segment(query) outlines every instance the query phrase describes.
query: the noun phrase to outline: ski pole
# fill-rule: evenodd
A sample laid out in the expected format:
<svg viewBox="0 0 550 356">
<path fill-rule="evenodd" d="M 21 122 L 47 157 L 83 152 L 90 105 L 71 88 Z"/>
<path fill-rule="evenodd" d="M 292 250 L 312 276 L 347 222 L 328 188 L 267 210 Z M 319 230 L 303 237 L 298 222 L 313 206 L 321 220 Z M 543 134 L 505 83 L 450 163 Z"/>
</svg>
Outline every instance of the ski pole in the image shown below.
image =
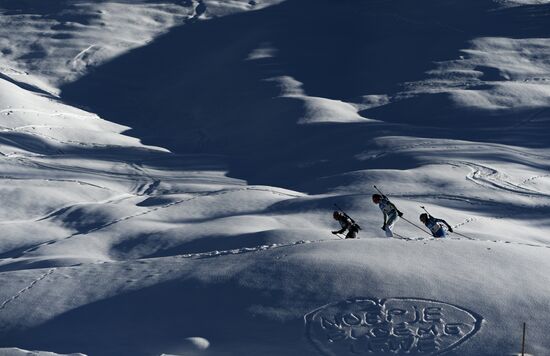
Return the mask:
<svg viewBox="0 0 550 356">
<path fill-rule="evenodd" d="M 375 185 L 372 186 L 383 196 L 383 197 L 387 199 L 387 196 Z M 394 204 L 395 209 L 397 210 L 400 215 L 401 218 L 402 214 L 395 206 Z"/>
<path fill-rule="evenodd" d="M 470 240 L 478 240 L 474 238 L 473 238 L 457 232 L 455 231 L 452 232 L 455 234 L 461 236 Z"/>
<path fill-rule="evenodd" d="M 408 241 L 413 239 L 409 238 L 408 238 L 394 232 L 392 233 L 399 239 L 406 240 Z"/>
<path fill-rule="evenodd" d="M 375 185 L 372 186 L 383 196 L 385 196 L 383 192 Z"/>
<path fill-rule="evenodd" d="M 427 216 L 431 216 L 431 215 L 424 206 L 419 206 L 429 215 Z"/>
<path fill-rule="evenodd" d="M 425 233 L 432 237 L 433 237 L 432 234 L 426 231 L 421 227 L 405 218 L 402 217 L 400 218 L 412 225 L 416 227 Z"/>
<path fill-rule="evenodd" d="M 526 324 L 524 321 L 523 325 L 523 329 L 522 342 L 522 348 L 521 355 L 524 356 L 525 354 L 525 344 L 526 328 Z"/>
<path fill-rule="evenodd" d="M 338 237 L 340 239 L 345 239 L 345 237 L 341 237 L 340 234 L 332 234 Z"/>
<path fill-rule="evenodd" d="M 345 213 L 344 210 L 339 207 L 338 204 L 335 203 L 333 204 L 336 209 L 344 213 Z"/>
</svg>

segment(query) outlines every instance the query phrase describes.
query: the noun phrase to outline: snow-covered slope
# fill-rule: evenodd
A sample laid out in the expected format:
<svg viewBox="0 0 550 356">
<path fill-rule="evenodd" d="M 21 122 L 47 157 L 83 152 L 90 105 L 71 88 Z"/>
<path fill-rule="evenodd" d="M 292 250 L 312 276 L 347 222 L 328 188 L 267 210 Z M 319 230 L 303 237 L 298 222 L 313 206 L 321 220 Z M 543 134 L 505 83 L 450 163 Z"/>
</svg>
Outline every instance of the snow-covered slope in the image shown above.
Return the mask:
<svg viewBox="0 0 550 356">
<path fill-rule="evenodd" d="M 3 203 L 0 209 L 0 355 L 436 355 L 511 355 L 521 351 L 522 324 L 527 324 L 526 351 L 534 355 L 550 354 L 550 338 L 546 337 L 550 305 L 550 163 L 550 4 L 546 1 L 433 0 L 349 1 L 326 0 L 216 1 L 18 1 L 0 0 L 0 195 Z M 381 212 L 369 199 L 378 185 L 406 215 L 394 228 L 400 237 L 384 239 Z M 358 240 L 340 240 L 329 232 L 338 228 L 331 216 L 334 202 L 344 208 L 362 227 Z M 445 239 L 432 239 L 417 220 L 422 206 L 452 224 L 456 233 Z"/>
<path fill-rule="evenodd" d="M 281 1 L 279 0 L 264 0 L 256 2 L 248 2 L 243 0 L 217 1 L 206 0 L 156 1 L 139 0 L 127 1 L 61 0 L 55 1 L 21 0 L 22 1 L 2 0 L 0 4 L 0 68 L 1 72 L 24 81 L 39 79 L 44 87 L 54 91 L 58 85 L 74 79 L 85 73 L 90 69 L 130 50 L 147 44 L 157 36 L 167 31 L 172 27 L 197 20 L 229 15 L 236 12 L 258 9 Z"/>
</svg>

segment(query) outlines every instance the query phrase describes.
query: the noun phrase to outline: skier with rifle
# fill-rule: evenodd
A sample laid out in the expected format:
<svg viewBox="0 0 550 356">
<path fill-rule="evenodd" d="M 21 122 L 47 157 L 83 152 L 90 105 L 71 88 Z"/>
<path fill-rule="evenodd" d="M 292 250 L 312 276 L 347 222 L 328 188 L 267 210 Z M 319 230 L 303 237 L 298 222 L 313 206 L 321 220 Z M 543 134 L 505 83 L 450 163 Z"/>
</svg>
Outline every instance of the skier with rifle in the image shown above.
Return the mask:
<svg viewBox="0 0 550 356">
<path fill-rule="evenodd" d="M 446 225 L 449 232 L 453 232 L 452 228 L 445 220 L 436 218 L 432 216 L 427 213 L 422 213 L 419 218 L 421 222 L 423 222 L 426 227 L 430 230 L 433 236 L 437 238 L 441 238 L 446 236 L 446 232 L 442 224 Z"/>
<path fill-rule="evenodd" d="M 352 239 L 356 238 L 358 233 L 361 228 L 356 222 L 343 211 L 333 211 L 333 218 L 339 222 L 342 228 L 337 231 L 332 231 L 334 235 L 341 234 L 348 230 L 348 232 L 345 237 L 345 239 Z"/>
<path fill-rule="evenodd" d="M 385 232 L 387 237 L 393 237 L 393 228 L 399 217 L 403 216 L 403 213 L 398 210 L 396 206 L 392 203 L 390 201 L 385 195 L 381 194 L 373 194 L 372 199 L 373 203 L 378 204 L 379 208 L 383 213 L 384 222 L 382 228 Z"/>
</svg>

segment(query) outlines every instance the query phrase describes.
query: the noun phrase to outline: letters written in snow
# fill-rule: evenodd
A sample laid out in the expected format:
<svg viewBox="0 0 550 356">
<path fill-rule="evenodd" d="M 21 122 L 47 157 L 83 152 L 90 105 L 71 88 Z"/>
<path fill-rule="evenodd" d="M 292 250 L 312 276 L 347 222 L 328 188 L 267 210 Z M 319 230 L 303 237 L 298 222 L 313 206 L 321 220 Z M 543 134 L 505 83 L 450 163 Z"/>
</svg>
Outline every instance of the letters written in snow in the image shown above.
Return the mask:
<svg viewBox="0 0 550 356">
<path fill-rule="evenodd" d="M 408 298 L 393 298 L 382 300 L 367 298 L 355 298 L 324 306 L 310 313 L 305 316 L 308 336 L 312 343 L 325 355 L 431 355 L 454 349 L 476 333 L 480 326 L 482 318 L 474 313 L 453 305 L 437 301 Z"/>
</svg>

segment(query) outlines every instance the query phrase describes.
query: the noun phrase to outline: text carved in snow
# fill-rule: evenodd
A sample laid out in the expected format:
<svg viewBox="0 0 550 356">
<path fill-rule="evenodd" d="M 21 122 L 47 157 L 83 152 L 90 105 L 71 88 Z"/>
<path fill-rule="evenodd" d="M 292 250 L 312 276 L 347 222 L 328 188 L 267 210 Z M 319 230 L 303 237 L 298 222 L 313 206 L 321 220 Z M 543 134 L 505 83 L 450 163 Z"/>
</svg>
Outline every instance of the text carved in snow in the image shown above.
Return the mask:
<svg viewBox="0 0 550 356">
<path fill-rule="evenodd" d="M 393 298 L 382 300 L 361 298 L 363 299 L 351 299 L 325 306 L 306 315 L 307 332 L 310 339 L 318 349 L 329 355 L 431 355 L 454 348 L 475 334 L 479 328 L 482 318 L 459 307 L 438 301 L 407 298 Z"/>
</svg>

